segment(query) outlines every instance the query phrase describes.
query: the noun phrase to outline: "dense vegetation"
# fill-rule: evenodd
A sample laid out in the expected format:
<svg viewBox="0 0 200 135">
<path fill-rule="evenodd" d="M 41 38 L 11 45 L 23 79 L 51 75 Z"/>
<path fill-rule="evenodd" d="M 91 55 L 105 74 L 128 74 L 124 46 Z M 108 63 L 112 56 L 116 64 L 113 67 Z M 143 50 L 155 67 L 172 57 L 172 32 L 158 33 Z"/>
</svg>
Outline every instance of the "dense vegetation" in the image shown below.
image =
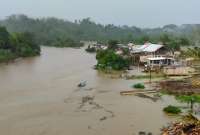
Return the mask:
<svg viewBox="0 0 200 135">
<path fill-rule="evenodd" d="M 40 53 L 40 47 L 34 42 L 33 35 L 29 33 L 14 33 L 10 34 L 5 27 L 0 27 L 0 62 L 8 61 L 15 58 L 20 57 L 25 57 L 39 55 Z"/>
<path fill-rule="evenodd" d="M 175 98 L 181 102 L 187 103 L 190 105 L 190 109 L 193 113 L 193 107 L 195 103 L 200 103 L 200 95 L 180 95 L 182 96 L 178 96 Z"/>
<path fill-rule="evenodd" d="M 35 39 L 39 44 L 48 45 L 57 45 L 56 43 L 62 39 L 61 43 L 64 40 L 69 39 L 78 42 L 82 40 L 93 40 L 103 42 L 105 42 L 111 39 L 117 39 L 122 41 L 125 40 L 127 41 L 132 40 L 133 36 L 136 37 L 140 36 L 142 33 L 140 29 L 135 27 L 119 27 L 112 25 L 105 25 L 97 24 L 88 18 L 81 20 L 73 22 L 68 21 L 60 19 L 52 18 L 46 18 L 36 19 L 30 18 L 24 15 L 13 15 L 1 21 L 0 24 L 7 27 L 9 31 L 14 32 L 25 32 L 27 31 L 35 34 L 36 35 Z"/>
<path fill-rule="evenodd" d="M 10 32 L 32 32 L 35 36 L 35 41 L 39 44 L 62 47 L 67 46 L 73 47 L 80 46 L 79 41 L 84 40 L 93 40 L 105 43 L 110 40 L 117 40 L 121 43 L 127 43 L 131 41 L 137 44 L 141 44 L 149 41 L 155 43 L 162 42 L 167 45 L 172 49 L 178 49 L 182 45 L 194 44 L 200 40 L 200 25 L 180 25 L 182 26 L 170 25 L 164 26 L 163 28 L 145 29 L 138 28 L 133 26 L 132 27 L 128 26 L 115 26 L 111 24 L 105 25 L 98 24 L 92 21 L 88 18 L 81 20 L 77 20 L 73 22 L 68 21 L 60 19 L 52 18 L 44 18 L 36 19 L 30 18 L 24 15 L 12 15 L 3 20 L 0 21 L 0 24 L 7 27 Z"/>
<path fill-rule="evenodd" d="M 79 47 L 83 46 L 83 43 L 78 42 L 73 40 L 69 38 L 64 39 L 66 38 L 61 39 L 63 38 L 57 38 L 54 42 L 50 43 L 49 46 L 62 47 Z"/>
<path fill-rule="evenodd" d="M 181 109 L 175 106 L 170 105 L 166 107 L 162 110 L 165 112 L 171 114 L 178 114 L 182 112 Z"/>
<path fill-rule="evenodd" d="M 123 58 L 125 57 L 116 54 L 113 50 L 109 49 L 105 50 L 102 50 L 97 52 L 96 58 L 98 63 L 97 64 L 97 68 L 100 69 L 106 69 L 121 70 L 126 69 L 130 66 L 129 65 L 130 60 L 127 58 Z"/>
<path fill-rule="evenodd" d="M 178 50 L 179 50 L 181 46 L 186 46 L 191 44 L 189 40 L 187 38 L 183 37 L 179 37 L 171 36 L 167 34 L 163 34 L 163 36 L 162 34 L 158 40 L 158 42 L 163 42 L 161 43 L 167 46 L 167 47 L 173 51 Z"/>
</svg>

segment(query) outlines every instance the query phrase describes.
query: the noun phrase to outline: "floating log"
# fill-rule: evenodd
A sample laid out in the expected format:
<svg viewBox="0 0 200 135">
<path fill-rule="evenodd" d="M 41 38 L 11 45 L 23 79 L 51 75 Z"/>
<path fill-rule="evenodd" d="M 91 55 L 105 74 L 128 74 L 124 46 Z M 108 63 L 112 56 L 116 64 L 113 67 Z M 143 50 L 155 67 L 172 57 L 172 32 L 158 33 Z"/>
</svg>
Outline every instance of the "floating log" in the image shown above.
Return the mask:
<svg viewBox="0 0 200 135">
<path fill-rule="evenodd" d="M 122 91 L 121 90 L 120 95 L 131 95 L 140 94 L 144 94 L 157 93 L 157 91 L 153 90 L 132 90 L 128 91 Z"/>
</svg>

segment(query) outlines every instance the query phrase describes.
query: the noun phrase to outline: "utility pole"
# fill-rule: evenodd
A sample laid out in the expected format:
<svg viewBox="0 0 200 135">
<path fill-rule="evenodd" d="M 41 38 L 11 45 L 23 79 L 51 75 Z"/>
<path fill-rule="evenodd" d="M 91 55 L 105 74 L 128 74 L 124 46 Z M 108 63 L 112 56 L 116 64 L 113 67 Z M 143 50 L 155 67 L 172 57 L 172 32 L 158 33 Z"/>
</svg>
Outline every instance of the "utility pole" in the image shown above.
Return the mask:
<svg viewBox="0 0 200 135">
<path fill-rule="evenodd" d="M 151 65 L 150 63 L 149 70 L 149 80 L 150 78 L 149 82 L 151 83 L 151 77 L 152 79 L 151 74 Z"/>
</svg>

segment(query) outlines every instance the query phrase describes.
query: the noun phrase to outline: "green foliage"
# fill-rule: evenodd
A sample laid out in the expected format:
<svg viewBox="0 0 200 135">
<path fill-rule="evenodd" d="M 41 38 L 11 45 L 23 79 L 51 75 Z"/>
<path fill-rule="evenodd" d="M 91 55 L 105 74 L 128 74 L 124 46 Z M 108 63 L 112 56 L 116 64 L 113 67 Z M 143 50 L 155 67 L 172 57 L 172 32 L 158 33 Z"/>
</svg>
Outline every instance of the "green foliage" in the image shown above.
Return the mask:
<svg viewBox="0 0 200 135">
<path fill-rule="evenodd" d="M 190 42 L 189 39 L 184 36 L 169 35 L 168 33 L 161 33 L 158 35 L 146 35 L 140 36 L 136 39 L 133 41 L 137 44 L 143 44 L 147 42 L 156 43 L 163 43 L 161 44 L 166 45 L 167 48 L 172 51 L 180 50 L 181 45 L 182 46 L 186 46 L 191 44 L 191 40 Z"/>
<path fill-rule="evenodd" d="M 6 28 L 4 27 L 0 27 L 0 49 L 9 49 L 11 46 L 9 42 L 10 35 L 9 34 Z"/>
<path fill-rule="evenodd" d="M 40 48 L 35 42 L 33 37 L 35 36 L 30 33 L 27 32 L 23 33 L 14 33 L 11 37 L 11 43 L 13 47 L 12 46 L 13 53 L 14 53 L 18 56 L 21 57 L 25 57 L 39 55 L 40 53 Z"/>
<path fill-rule="evenodd" d="M 8 61 L 14 59 L 16 57 L 10 50 L 0 49 L 0 62 Z"/>
<path fill-rule="evenodd" d="M 194 103 L 200 103 L 200 95 L 180 95 L 182 96 L 178 96 L 175 98 L 181 102 L 184 102 L 190 104 L 190 108 L 192 112 L 193 111 L 193 107 Z"/>
<path fill-rule="evenodd" d="M 175 106 L 170 105 L 166 107 L 163 109 L 164 112 L 172 114 L 178 114 L 182 112 L 181 109 Z"/>
<path fill-rule="evenodd" d="M 183 37 L 176 37 L 172 35 L 169 36 L 168 34 L 163 34 L 162 36 L 161 34 L 159 41 L 163 43 L 165 45 L 171 50 L 173 51 L 181 49 L 180 48 L 180 46 L 183 46 L 190 45 L 190 41 L 185 37 L 181 36 Z"/>
<path fill-rule="evenodd" d="M 79 47 L 83 46 L 83 44 L 79 42 L 77 42 L 69 38 L 65 39 L 58 38 L 56 41 L 50 44 L 51 46 L 60 47 Z"/>
<path fill-rule="evenodd" d="M 136 83 L 138 84 L 134 84 L 133 87 L 133 88 L 140 89 L 144 89 L 145 88 L 144 84 L 140 83 Z"/>
<path fill-rule="evenodd" d="M 97 68 L 100 69 L 107 69 L 120 70 L 127 69 L 129 66 L 129 61 L 130 63 L 129 59 L 125 58 L 123 58 L 123 57 L 116 54 L 114 54 L 116 53 L 112 50 L 106 49 L 108 50 L 102 50 L 97 52 L 96 58 L 98 62 L 97 64 Z"/>
<path fill-rule="evenodd" d="M 24 15 L 12 15 L 4 20 L 0 21 L 0 24 L 7 27 L 10 32 L 15 32 L 19 33 L 24 32 L 32 32 L 35 36 L 34 38 L 37 44 L 47 45 L 51 46 L 66 47 L 71 46 L 75 47 L 79 46 L 78 42 L 82 40 L 88 41 L 88 40 L 101 42 L 106 43 L 110 40 L 120 41 L 122 43 L 127 43 L 132 41 L 137 44 L 143 44 L 146 42 L 150 42 L 155 43 L 162 42 L 167 45 L 170 49 L 177 50 L 182 45 L 189 45 L 192 41 L 194 42 L 199 39 L 199 30 L 192 35 L 193 31 L 192 27 L 189 25 L 183 28 L 183 27 L 179 28 L 178 26 L 169 25 L 162 28 L 146 29 L 142 29 L 132 26 L 133 27 L 125 26 L 116 26 L 112 24 L 104 25 L 98 24 L 94 22 L 89 18 L 86 18 L 81 20 L 77 20 L 74 22 L 66 21 L 61 19 L 53 18 L 48 18 L 36 19 L 30 18 Z M 72 41 L 68 41 L 68 39 L 72 40 L 76 43 L 69 43 Z M 190 38 L 191 35 L 196 38 Z M 196 39 L 190 41 L 187 39 Z M 199 28 L 199 26 L 196 26 L 195 29 Z M 6 33 L 3 34 L 6 36 Z"/>
<path fill-rule="evenodd" d="M 182 96 L 177 96 L 176 99 L 182 102 L 187 102 L 188 103 L 192 101 L 192 102 L 196 102 L 200 103 L 200 95 L 180 95 Z"/>
<path fill-rule="evenodd" d="M 108 49 L 110 49 L 115 50 L 117 47 L 118 41 L 116 40 L 109 40 L 108 43 Z"/>
<path fill-rule="evenodd" d="M 38 44 L 47 45 L 57 45 L 57 41 L 58 42 L 60 43 L 61 42 L 57 40 L 63 39 L 62 40 L 68 39 L 72 39 L 76 42 L 83 40 L 87 40 L 98 41 L 105 43 L 107 43 L 107 41 L 112 39 L 121 41 L 126 42 L 128 42 L 133 39 L 134 35 L 132 34 L 135 33 L 135 37 L 140 35 L 141 31 L 139 28 L 135 27 L 121 26 L 122 27 L 115 26 L 111 24 L 105 25 L 98 24 L 92 21 L 91 20 L 90 18 L 86 18 L 81 20 L 77 20 L 74 22 L 66 21 L 61 19 L 51 18 L 33 19 L 28 17 L 24 15 L 14 15 L 10 16 L 6 19 L 1 21 L 0 24 L 7 27 L 8 30 L 12 32 L 25 32 L 27 31 L 35 34 L 35 40 Z M 64 46 L 62 45 L 58 45 L 59 46 Z"/>
<path fill-rule="evenodd" d="M 153 38 L 150 38 L 150 36 L 146 34 L 142 34 L 142 35 L 136 37 L 138 38 L 134 38 L 133 43 L 138 44 L 144 44 L 148 42 L 152 42 L 153 40 Z M 157 42 L 157 41 L 156 40 L 156 42 Z"/>
<path fill-rule="evenodd" d="M 40 47 L 34 42 L 33 35 L 29 33 L 16 33 L 12 34 L 12 35 L 8 33 L 5 27 L 0 27 L 0 62 L 6 61 L 19 57 L 23 57 L 34 56 L 40 54 Z"/>
</svg>

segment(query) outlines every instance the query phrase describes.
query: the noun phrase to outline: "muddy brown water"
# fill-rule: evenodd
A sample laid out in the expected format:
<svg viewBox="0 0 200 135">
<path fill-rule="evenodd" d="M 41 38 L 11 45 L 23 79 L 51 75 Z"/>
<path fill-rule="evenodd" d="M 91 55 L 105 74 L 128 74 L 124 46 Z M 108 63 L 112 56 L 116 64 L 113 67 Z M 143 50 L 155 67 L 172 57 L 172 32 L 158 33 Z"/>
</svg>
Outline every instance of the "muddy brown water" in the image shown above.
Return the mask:
<svg viewBox="0 0 200 135">
<path fill-rule="evenodd" d="M 85 53 L 83 49 L 59 48 L 42 47 L 42 55 L 37 57 L 18 60 L 12 63 L 0 65 L 0 134 L 3 135 L 137 135 L 139 131 L 145 131 L 154 133 L 156 135 L 160 133 L 160 129 L 174 118 L 165 115 L 162 111 L 163 107 L 171 103 L 175 102 L 173 97 L 164 96 L 161 100 L 154 102 L 148 99 L 145 99 L 134 96 L 120 96 L 119 92 L 122 90 L 131 90 L 130 86 L 135 83 L 142 81 L 140 80 L 111 79 L 92 69 L 92 66 L 96 64 L 95 55 L 91 54 Z M 77 88 L 77 84 L 82 80 L 87 80 L 87 86 L 81 89 Z"/>
</svg>

